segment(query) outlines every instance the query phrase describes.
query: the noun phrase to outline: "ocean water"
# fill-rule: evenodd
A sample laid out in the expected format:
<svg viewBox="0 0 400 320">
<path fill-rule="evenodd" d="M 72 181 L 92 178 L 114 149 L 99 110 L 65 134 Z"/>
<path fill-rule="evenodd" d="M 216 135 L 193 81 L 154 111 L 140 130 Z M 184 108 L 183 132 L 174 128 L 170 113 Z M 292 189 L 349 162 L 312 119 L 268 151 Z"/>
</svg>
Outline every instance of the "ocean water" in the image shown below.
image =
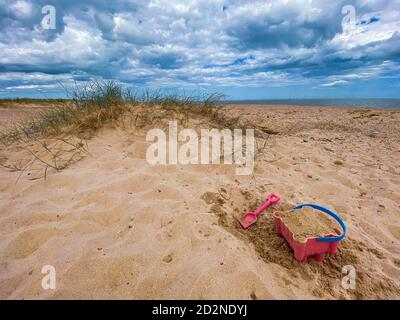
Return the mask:
<svg viewBox="0 0 400 320">
<path fill-rule="evenodd" d="M 227 103 L 234 104 L 255 104 L 278 105 L 308 106 L 327 106 L 350 107 L 362 107 L 384 109 L 400 109 L 400 99 L 279 99 L 275 100 L 235 100 L 227 101 Z"/>
</svg>

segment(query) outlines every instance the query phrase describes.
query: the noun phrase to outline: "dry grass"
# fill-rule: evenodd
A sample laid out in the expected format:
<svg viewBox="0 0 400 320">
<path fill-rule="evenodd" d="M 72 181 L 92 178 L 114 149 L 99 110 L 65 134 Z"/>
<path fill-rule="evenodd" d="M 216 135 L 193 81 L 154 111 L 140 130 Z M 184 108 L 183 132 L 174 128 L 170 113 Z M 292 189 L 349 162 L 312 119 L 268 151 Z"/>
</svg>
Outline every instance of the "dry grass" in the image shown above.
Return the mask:
<svg viewBox="0 0 400 320">
<path fill-rule="evenodd" d="M 56 171 L 61 171 L 82 158 L 89 153 L 88 146 L 86 141 L 78 138 L 70 137 L 66 139 L 62 137 L 46 138 L 32 137 L 30 140 L 19 143 L 19 153 L 7 153 L 7 157 L 3 156 L 0 159 L 0 166 L 9 170 L 12 172 L 19 172 L 18 179 L 28 170 L 35 175 L 28 177 L 31 179 L 46 178 L 49 169 Z"/>
<path fill-rule="evenodd" d="M 138 94 L 124 88 L 114 81 L 103 82 L 94 81 L 83 86 L 76 86 L 72 91 L 68 92 L 71 98 L 67 100 L 51 100 L 52 106 L 39 111 L 35 117 L 29 121 L 17 123 L 13 129 L 0 134 L 0 143 L 7 147 L 17 143 L 32 157 L 23 164 L 8 161 L 0 161 L 0 165 L 10 170 L 23 172 L 35 163 L 42 163 L 45 177 L 49 168 L 59 171 L 69 166 L 87 153 L 87 141 L 101 128 L 107 124 L 125 127 L 148 128 L 155 125 L 162 126 L 170 120 L 175 120 L 182 125 L 186 125 L 191 121 L 200 126 L 234 129 L 239 128 L 243 129 L 255 126 L 250 123 L 243 123 L 241 119 L 228 116 L 223 110 L 222 100 L 224 96 L 220 94 L 214 94 L 198 97 L 194 97 L 175 95 L 166 95 L 159 92 Z M 17 103 L 31 103 L 36 100 L 20 99 Z M 41 101 L 41 104 L 50 105 L 50 101 Z M 265 131 L 261 128 L 258 132 L 262 134 Z M 257 146 L 258 151 L 264 147 Z"/>
<path fill-rule="evenodd" d="M 105 122 L 117 120 L 123 111 L 123 106 L 125 103 L 121 87 L 112 82 L 101 83 L 96 81 L 85 86 L 79 87 L 75 87 L 71 94 L 72 99 L 65 101 L 54 101 L 53 106 L 49 109 L 42 110 L 32 119 L 26 122 L 16 124 L 14 128 L 4 133 L 0 137 L 0 141 L 5 144 L 26 139 L 31 139 L 37 137 L 56 137 L 62 135 L 71 135 L 78 136 L 90 134 L 98 130 Z"/>
<path fill-rule="evenodd" d="M 113 81 L 104 82 L 94 81 L 83 86 L 77 86 L 70 92 L 71 100 L 54 100 L 51 108 L 42 110 L 30 121 L 16 124 L 14 128 L 0 135 L 0 142 L 6 144 L 25 139 L 39 136 L 44 137 L 55 137 L 61 135 L 72 135 L 87 138 L 107 123 L 115 123 L 124 115 L 131 115 L 135 118 L 136 126 L 143 127 L 152 124 L 163 116 L 173 116 L 182 121 L 191 118 L 199 118 L 211 125 L 222 126 L 226 128 L 238 127 L 238 119 L 228 117 L 220 111 L 222 106 L 220 102 L 224 96 L 220 94 L 213 94 L 202 97 L 194 97 L 174 95 L 164 95 L 158 92 L 139 95 L 129 90 L 124 90 L 122 86 Z M 31 102 L 35 100 L 22 99 L 18 101 Z M 40 104 L 50 102 L 41 100 Z"/>
</svg>

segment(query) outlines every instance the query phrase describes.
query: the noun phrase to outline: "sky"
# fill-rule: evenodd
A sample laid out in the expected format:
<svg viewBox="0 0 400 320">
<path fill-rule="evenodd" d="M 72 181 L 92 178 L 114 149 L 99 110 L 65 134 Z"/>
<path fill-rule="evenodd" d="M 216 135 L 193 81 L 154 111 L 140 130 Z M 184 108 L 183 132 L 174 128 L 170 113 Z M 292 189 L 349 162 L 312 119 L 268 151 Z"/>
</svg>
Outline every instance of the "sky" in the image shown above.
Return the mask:
<svg viewBox="0 0 400 320">
<path fill-rule="evenodd" d="M 400 98 L 400 0 L 359 0 L 353 1 L 330 0 L 261 0 L 123 0 L 119 1 L 101 0 L 35 0 L 0 0 L 0 98 L 15 97 L 53 98 L 66 96 L 65 88 L 92 80 L 114 80 L 127 87 L 139 90 L 161 90 L 190 94 L 214 92 L 226 93 L 228 99 L 372 98 Z"/>
</svg>

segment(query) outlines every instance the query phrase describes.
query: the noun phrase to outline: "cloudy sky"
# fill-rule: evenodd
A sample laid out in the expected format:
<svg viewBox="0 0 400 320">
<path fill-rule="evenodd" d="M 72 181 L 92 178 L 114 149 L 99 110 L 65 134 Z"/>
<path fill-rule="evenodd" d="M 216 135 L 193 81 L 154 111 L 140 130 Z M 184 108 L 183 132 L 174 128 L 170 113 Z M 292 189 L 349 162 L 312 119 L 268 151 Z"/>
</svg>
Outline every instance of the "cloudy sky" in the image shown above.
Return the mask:
<svg viewBox="0 0 400 320">
<path fill-rule="evenodd" d="M 125 0 L 118 1 L 102 0 L 36 0 L 0 0 L 0 97 L 55 97 L 65 95 L 62 87 L 92 79 L 114 79 L 128 86 L 136 88 L 175 90 L 189 92 L 217 91 L 226 93 L 230 99 L 318 98 L 378 97 L 400 98 L 400 0 L 317 1 L 311 0 Z M 52 21 L 47 19 L 49 11 L 41 11 L 45 5 L 53 5 L 56 11 L 55 29 L 50 29 Z"/>
</svg>

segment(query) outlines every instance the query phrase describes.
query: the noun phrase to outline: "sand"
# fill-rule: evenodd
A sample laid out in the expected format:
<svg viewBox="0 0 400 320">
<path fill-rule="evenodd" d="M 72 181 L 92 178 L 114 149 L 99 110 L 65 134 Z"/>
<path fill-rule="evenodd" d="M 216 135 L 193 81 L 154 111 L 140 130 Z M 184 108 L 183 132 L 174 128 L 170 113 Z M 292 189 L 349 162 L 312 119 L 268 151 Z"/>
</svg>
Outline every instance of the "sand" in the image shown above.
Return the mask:
<svg viewBox="0 0 400 320">
<path fill-rule="evenodd" d="M 145 159 L 146 148 L 145 131 L 106 126 L 87 142 L 87 152 L 65 169 L 58 172 L 37 162 L 22 172 L 10 163 L 19 163 L 22 167 L 31 160 L 24 145 L 1 146 L 0 155 L 0 236 L 0 299 L 337 299 L 400 299 L 400 147 L 400 111 L 340 108 L 236 106 L 229 108 L 231 114 L 251 119 L 258 124 L 266 135 L 265 151 L 257 156 L 254 174 L 250 176 L 236 176 L 234 168 L 228 165 L 183 165 L 151 166 Z M 286 211 L 293 205 L 306 202 L 322 204 L 340 214 L 347 224 L 348 234 L 334 257 L 327 257 L 321 265 L 312 259 L 306 264 L 298 264 L 284 239 L 276 235 L 272 218 L 273 211 Z M 237 219 L 260 204 L 270 191 L 282 196 L 281 202 L 268 209 L 247 231 L 240 228 Z M 43 265 L 53 265 L 56 271 L 56 289 L 44 290 L 41 285 Z M 356 289 L 344 289 L 341 285 L 345 265 L 353 265 L 357 273 Z M 1 123 L 9 123 L 13 108 L 0 108 Z"/>
<path fill-rule="evenodd" d="M 322 237 L 332 235 L 337 235 L 341 234 L 340 230 L 331 219 L 325 214 L 309 207 L 305 207 L 295 210 L 290 210 L 275 214 L 279 215 L 284 223 L 293 234 L 294 239 L 304 244 L 309 238 L 316 237 Z"/>
</svg>

